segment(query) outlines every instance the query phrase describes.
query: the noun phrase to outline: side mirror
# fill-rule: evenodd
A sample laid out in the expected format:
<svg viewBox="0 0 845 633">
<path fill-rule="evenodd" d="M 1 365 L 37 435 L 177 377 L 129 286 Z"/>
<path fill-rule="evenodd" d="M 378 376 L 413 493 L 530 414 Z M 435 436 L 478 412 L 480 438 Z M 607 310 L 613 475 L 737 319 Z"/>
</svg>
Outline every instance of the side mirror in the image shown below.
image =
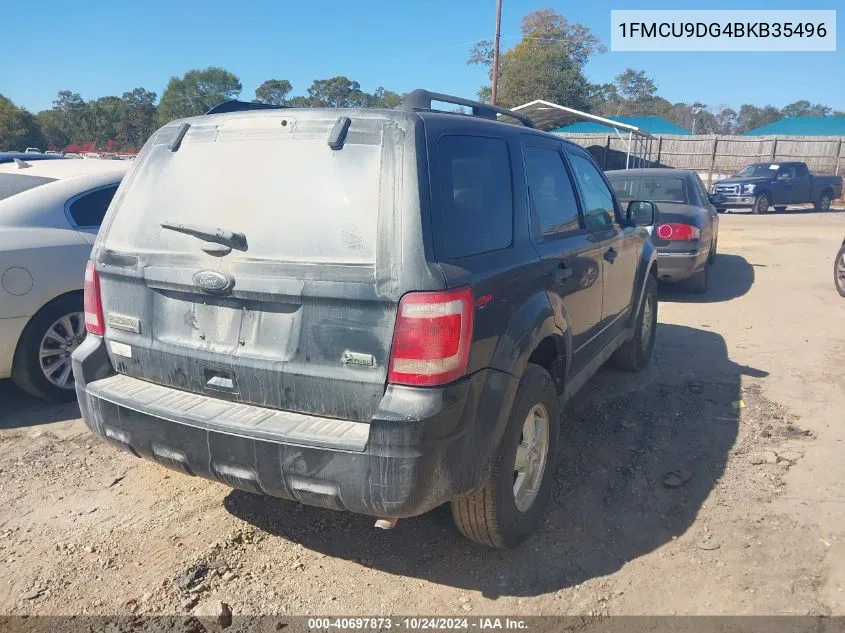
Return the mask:
<svg viewBox="0 0 845 633">
<path fill-rule="evenodd" d="M 782 182 L 783 182 L 787 181 L 791 179 L 790 175 L 787 173 L 783 173 L 778 176 L 778 180 Z"/>
<path fill-rule="evenodd" d="M 643 201 L 635 200 L 628 203 L 626 218 L 630 226 L 654 226 L 657 216 L 657 209 L 653 202 L 649 201 Z"/>
<path fill-rule="evenodd" d="M 716 193 L 709 196 L 709 200 L 711 204 L 717 205 L 721 203 L 724 203 L 727 199 L 725 195 L 720 193 Z"/>
</svg>

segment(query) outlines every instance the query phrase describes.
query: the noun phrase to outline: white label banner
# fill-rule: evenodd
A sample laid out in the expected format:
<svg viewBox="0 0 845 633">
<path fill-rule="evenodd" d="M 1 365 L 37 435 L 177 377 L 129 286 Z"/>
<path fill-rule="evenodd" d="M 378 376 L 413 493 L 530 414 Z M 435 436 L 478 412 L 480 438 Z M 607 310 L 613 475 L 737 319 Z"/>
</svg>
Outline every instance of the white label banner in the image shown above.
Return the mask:
<svg viewBox="0 0 845 633">
<path fill-rule="evenodd" d="M 836 51 L 836 10 L 611 10 L 611 51 Z"/>
</svg>

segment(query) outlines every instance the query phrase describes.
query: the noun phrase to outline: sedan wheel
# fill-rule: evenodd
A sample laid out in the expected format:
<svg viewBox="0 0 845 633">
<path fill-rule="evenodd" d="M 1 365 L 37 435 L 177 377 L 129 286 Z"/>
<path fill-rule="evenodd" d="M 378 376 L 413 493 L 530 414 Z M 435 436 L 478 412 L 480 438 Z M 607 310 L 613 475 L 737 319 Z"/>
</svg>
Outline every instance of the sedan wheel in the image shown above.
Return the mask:
<svg viewBox="0 0 845 633">
<path fill-rule="evenodd" d="M 837 290 L 842 297 L 845 297 L 845 244 L 838 251 L 834 266 L 834 279 Z"/>
<path fill-rule="evenodd" d="M 12 379 L 22 389 L 35 396 L 46 400 L 61 401 L 74 399 L 76 394 L 71 362 L 71 354 L 83 341 L 86 333 L 81 293 L 71 293 L 55 299 L 42 308 L 28 323 L 17 344 L 12 369 Z"/>
<path fill-rule="evenodd" d="M 84 339 L 85 333 L 84 312 L 74 312 L 60 318 L 51 325 L 42 338 L 39 350 L 39 360 L 41 369 L 46 379 L 52 384 L 63 389 L 74 389 L 74 383 L 71 364 L 71 355 Z"/>
</svg>

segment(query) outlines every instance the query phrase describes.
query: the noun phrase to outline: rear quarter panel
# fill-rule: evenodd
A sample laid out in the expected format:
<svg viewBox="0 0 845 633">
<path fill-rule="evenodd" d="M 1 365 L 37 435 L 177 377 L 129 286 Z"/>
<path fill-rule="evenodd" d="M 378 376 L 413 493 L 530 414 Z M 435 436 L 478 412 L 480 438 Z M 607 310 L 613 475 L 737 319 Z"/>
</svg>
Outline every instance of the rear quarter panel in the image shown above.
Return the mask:
<svg viewBox="0 0 845 633">
<path fill-rule="evenodd" d="M 5 283 L 0 283 L 0 318 L 31 317 L 48 302 L 65 293 L 83 290 L 86 263 L 92 247 L 73 229 L 37 228 L 4 228 L 0 242 L 0 281 L 12 279 L 12 274 L 18 278 L 15 286 Z M 27 290 L 19 279 L 31 277 L 31 287 Z M 12 269 L 24 269 L 26 274 Z"/>
<path fill-rule="evenodd" d="M 813 175 L 811 183 L 811 201 L 817 199 L 825 189 L 829 188 L 833 190 L 833 198 L 837 199 L 842 197 L 843 189 L 843 178 L 840 176 L 817 176 Z"/>
</svg>

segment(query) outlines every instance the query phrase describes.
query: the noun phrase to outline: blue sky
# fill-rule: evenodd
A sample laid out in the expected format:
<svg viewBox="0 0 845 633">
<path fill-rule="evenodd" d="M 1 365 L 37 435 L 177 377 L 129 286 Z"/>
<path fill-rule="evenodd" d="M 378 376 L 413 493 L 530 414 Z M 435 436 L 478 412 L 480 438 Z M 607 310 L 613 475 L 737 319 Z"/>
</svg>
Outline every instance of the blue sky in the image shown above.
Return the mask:
<svg viewBox="0 0 845 633">
<path fill-rule="evenodd" d="M 483 69 L 465 65 L 472 42 L 492 36 L 496 0 L 368 0 L 291 2 L 284 0 L 206 0 L 199 2 L 149 0 L 5 1 L 0 10 L 0 40 L 6 43 L 0 70 L 0 93 L 33 111 L 50 107 L 58 89 L 71 89 L 87 99 L 116 94 L 141 86 L 161 95 L 170 76 L 216 64 L 238 74 L 244 87 L 242 98 L 252 98 L 255 88 L 266 78 L 287 78 L 293 83 L 296 95 L 304 92 L 313 79 L 345 74 L 370 92 L 380 85 L 401 93 L 419 87 L 471 97 L 486 79 Z M 672 101 L 702 101 L 712 107 L 727 105 L 736 108 L 744 102 L 781 106 L 803 98 L 845 111 L 845 26 L 842 0 L 813 0 L 810 9 L 839 9 L 837 52 L 793 53 L 606 53 L 591 60 L 585 71 L 592 82 L 606 82 L 628 67 L 645 70 L 658 83 L 660 95 Z M 678 1 L 644 0 L 637 2 L 503 0 L 503 45 L 508 48 L 518 41 L 520 17 L 533 10 L 548 6 L 589 27 L 610 48 L 610 8 L 679 9 Z M 709 0 L 707 9 L 794 9 L 804 4 L 791 0 Z"/>
</svg>

